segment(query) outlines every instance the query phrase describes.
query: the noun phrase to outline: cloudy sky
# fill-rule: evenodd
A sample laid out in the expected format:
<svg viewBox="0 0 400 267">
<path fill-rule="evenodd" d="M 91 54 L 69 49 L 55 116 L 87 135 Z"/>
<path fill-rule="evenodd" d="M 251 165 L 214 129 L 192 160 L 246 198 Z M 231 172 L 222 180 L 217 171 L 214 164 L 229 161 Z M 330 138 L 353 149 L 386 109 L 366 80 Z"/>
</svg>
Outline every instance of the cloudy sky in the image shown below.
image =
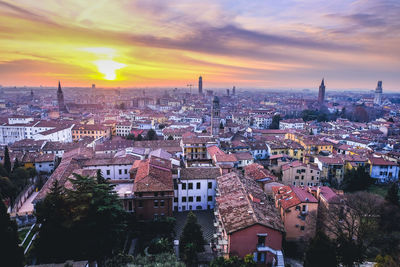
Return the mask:
<svg viewBox="0 0 400 267">
<path fill-rule="evenodd" d="M 155 0 L 66 0 L 62 1 L 48 0 L 0 0 L 0 84 L 4 86 L 13 85 L 55 86 L 60 79 L 65 86 L 90 86 L 93 82 L 98 86 L 139 87 L 144 86 L 184 87 L 189 83 L 195 84 L 199 75 L 203 75 L 204 87 L 222 87 L 295 88 L 313 88 L 318 86 L 322 77 L 325 77 L 327 87 L 339 89 L 357 88 L 374 89 L 378 80 L 383 80 L 383 90 L 400 91 L 400 0 L 336 0 L 332 1 L 300 0 L 237 0 L 233 1 L 201 0 L 195 1 Z"/>
</svg>

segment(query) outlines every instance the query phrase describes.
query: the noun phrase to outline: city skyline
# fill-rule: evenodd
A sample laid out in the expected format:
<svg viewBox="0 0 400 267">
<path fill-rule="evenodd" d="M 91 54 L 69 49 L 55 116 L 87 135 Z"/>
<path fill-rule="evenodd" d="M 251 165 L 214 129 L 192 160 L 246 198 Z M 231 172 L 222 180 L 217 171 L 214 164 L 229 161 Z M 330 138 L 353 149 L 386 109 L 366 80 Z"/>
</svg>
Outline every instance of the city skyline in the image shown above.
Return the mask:
<svg viewBox="0 0 400 267">
<path fill-rule="evenodd" d="M 305 88 L 316 89 L 323 76 L 327 80 L 327 90 L 357 88 L 374 91 L 377 80 L 384 80 L 384 92 L 398 91 L 400 60 L 399 42 L 400 24 L 398 16 L 400 4 L 394 1 L 361 0 L 357 1 L 337 1 L 330 3 L 311 1 L 306 4 L 295 1 L 256 1 L 249 4 L 243 1 L 237 1 L 233 4 L 226 1 L 204 1 L 200 3 L 192 1 L 172 1 L 167 4 L 160 1 L 144 1 L 126 2 L 98 1 L 87 4 L 77 1 L 49 2 L 40 6 L 31 1 L 0 1 L 0 56 L 0 84 L 4 86 L 55 86 L 60 79 L 66 87 L 87 86 L 93 83 L 100 87 L 185 87 L 188 82 L 195 83 L 198 76 L 204 76 L 204 88 L 231 88 L 234 84 L 239 88 Z"/>
</svg>

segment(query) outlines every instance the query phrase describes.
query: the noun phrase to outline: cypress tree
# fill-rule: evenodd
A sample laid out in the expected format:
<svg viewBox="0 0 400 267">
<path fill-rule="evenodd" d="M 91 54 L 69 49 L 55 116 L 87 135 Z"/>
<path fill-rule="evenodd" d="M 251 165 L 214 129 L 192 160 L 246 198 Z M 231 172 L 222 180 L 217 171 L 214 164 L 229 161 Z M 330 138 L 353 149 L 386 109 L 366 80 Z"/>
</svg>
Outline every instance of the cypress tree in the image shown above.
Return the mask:
<svg viewBox="0 0 400 267">
<path fill-rule="evenodd" d="M 399 206 L 399 198 L 398 194 L 399 190 L 397 183 L 392 183 L 385 197 L 386 200 L 391 203 L 397 206 Z"/>
<path fill-rule="evenodd" d="M 17 231 L 17 226 L 15 222 L 11 220 L 4 202 L 0 199 L 0 240 L 1 262 L 1 266 L 9 266 L 22 267 L 24 259 L 23 251 L 22 247 L 19 247 L 19 242 L 20 242 Z"/>
<path fill-rule="evenodd" d="M 11 172 L 11 161 L 10 159 L 8 147 L 6 145 L 4 155 L 4 167 L 8 173 L 9 175 Z"/>
</svg>

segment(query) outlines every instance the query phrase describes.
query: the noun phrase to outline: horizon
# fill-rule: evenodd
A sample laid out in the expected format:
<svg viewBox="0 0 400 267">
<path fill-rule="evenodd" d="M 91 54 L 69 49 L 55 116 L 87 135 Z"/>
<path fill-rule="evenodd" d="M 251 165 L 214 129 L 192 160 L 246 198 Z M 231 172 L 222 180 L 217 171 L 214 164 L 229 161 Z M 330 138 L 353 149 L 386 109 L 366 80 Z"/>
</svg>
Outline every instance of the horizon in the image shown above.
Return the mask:
<svg viewBox="0 0 400 267">
<path fill-rule="evenodd" d="M 184 87 L 191 82 L 197 88 L 197 77 L 204 76 L 204 88 L 230 88 L 234 85 L 238 88 L 271 88 L 293 89 L 318 88 L 322 77 L 328 77 L 327 87 L 342 91 L 357 87 L 361 90 L 374 90 L 378 80 L 382 80 L 384 92 L 399 92 L 400 74 L 400 22 L 398 18 L 400 3 L 388 0 L 366 0 L 325 2 L 316 0 L 304 3 L 292 0 L 276 2 L 272 1 L 255 1 L 250 4 L 244 1 L 170 1 L 151 1 L 117 2 L 108 0 L 83 2 L 74 0 L 43 3 L 27 0 L 0 1 L 0 43 L 0 83 L 5 87 L 20 84 L 28 86 L 52 86 L 60 80 L 69 87 L 84 87 L 93 83 L 103 88 L 162 87 Z"/>
</svg>

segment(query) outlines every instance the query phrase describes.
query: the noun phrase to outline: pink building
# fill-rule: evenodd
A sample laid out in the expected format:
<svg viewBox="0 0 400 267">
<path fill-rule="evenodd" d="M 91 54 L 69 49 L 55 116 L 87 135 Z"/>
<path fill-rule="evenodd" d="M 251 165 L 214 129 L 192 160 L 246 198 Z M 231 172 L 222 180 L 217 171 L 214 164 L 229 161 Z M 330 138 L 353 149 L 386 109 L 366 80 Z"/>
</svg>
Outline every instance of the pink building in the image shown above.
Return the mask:
<svg viewBox="0 0 400 267">
<path fill-rule="evenodd" d="M 215 248 L 219 254 L 227 257 L 234 256 L 238 256 L 242 258 L 249 254 L 253 255 L 255 261 L 261 266 L 265 266 L 272 263 L 275 266 L 284 266 L 283 257 L 281 250 L 283 234 L 284 229 L 278 213 L 274 206 L 273 202 L 269 201 L 267 197 L 255 180 L 244 177 L 236 172 L 232 172 L 217 178 L 217 185 L 218 191 L 216 199 L 216 207 L 215 211 L 217 232 L 214 236 L 216 244 Z"/>
</svg>

